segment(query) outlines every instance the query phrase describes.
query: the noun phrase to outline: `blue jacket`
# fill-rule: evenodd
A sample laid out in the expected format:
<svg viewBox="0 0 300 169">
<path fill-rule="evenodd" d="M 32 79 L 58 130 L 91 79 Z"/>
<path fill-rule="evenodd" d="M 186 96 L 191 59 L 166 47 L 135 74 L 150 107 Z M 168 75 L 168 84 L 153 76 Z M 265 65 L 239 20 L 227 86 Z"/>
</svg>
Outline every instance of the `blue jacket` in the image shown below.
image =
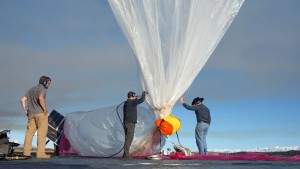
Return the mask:
<svg viewBox="0 0 300 169">
<path fill-rule="evenodd" d="M 187 109 L 190 110 L 194 110 L 196 115 L 197 120 L 198 124 L 200 122 L 204 122 L 210 124 L 211 122 L 210 110 L 203 104 L 202 104 L 199 106 L 195 105 L 191 106 L 185 103 L 181 104 Z"/>
</svg>

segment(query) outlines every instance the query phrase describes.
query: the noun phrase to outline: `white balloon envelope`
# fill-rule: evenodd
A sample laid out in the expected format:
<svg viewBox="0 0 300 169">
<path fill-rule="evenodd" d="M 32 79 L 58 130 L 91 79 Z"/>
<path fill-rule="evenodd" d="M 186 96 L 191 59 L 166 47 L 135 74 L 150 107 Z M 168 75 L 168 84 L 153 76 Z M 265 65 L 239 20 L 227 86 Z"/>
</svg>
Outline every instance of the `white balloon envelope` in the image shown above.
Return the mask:
<svg viewBox="0 0 300 169">
<path fill-rule="evenodd" d="M 109 0 L 110 5 L 117 20 L 133 50 L 140 68 L 140 81 L 144 89 L 150 93 L 146 98 L 148 103 L 157 116 L 163 118 L 171 114 L 173 106 L 180 96 L 186 91 L 205 64 L 228 28 L 237 14 L 244 0 Z M 71 146 L 77 154 L 85 156 L 109 156 L 117 152 L 122 149 L 124 142 L 124 134 L 122 124 L 116 116 L 115 107 L 109 107 L 87 112 L 78 112 L 67 114 L 65 125 L 65 135 Z M 155 115 L 148 110 L 139 108 L 138 113 L 138 121 L 134 138 L 130 151 L 131 155 L 149 155 L 155 153 L 160 150 L 161 146 L 160 136 L 157 131 L 155 124 Z M 119 152 L 116 156 L 121 156 L 123 152 Z M 152 116 L 149 116 L 149 111 Z"/>
<path fill-rule="evenodd" d="M 244 0 L 109 0 L 109 3 L 118 22 L 133 50 L 140 68 L 140 80 L 144 90 L 148 91 L 147 101 L 155 113 L 162 118 L 171 114 L 172 109 L 175 103 L 178 99 L 189 87 L 197 75 L 203 67 L 237 14 Z"/>
</svg>

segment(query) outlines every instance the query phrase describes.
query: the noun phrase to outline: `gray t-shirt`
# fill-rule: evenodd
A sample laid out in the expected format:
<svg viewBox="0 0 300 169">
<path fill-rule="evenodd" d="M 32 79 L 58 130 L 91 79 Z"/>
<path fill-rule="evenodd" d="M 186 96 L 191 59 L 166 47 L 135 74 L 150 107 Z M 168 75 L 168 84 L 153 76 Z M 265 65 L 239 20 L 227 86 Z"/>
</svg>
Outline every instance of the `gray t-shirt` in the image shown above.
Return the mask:
<svg viewBox="0 0 300 169">
<path fill-rule="evenodd" d="M 44 86 L 40 84 L 40 85 L 34 87 L 28 90 L 28 92 L 24 95 L 27 99 L 27 107 L 30 114 L 36 114 L 43 113 L 43 109 L 42 108 L 39 100 L 39 96 L 40 94 L 44 96 L 44 100 L 46 97 L 46 91 L 47 91 L 45 87 Z"/>
</svg>

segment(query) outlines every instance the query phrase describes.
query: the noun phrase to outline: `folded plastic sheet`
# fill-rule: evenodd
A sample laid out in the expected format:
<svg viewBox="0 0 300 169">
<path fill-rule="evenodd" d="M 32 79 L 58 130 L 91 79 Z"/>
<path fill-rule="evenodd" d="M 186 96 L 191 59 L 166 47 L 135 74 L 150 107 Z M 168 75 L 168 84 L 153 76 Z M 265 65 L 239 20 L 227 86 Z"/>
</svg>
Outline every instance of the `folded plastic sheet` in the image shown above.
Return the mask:
<svg viewBox="0 0 300 169">
<path fill-rule="evenodd" d="M 64 125 L 64 135 L 61 140 L 59 154 L 63 156 L 77 156 L 100 157 L 109 157 L 116 154 L 114 157 L 119 157 L 123 155 L 123 148 L 125 137 L 122 123 L 123 119 L 123 108 L 121 105 L 118 109 L 118 114 L 116 110 L 117 106 L 113 106 L 86 112 L 75 112 L 67 114 Z M 156 117 L 154 113 L 143 107 L 138 107 L 138 119 L 136 124 L 134 138 L 130 150 L 130 155 L 135 156 L 148 156 L 156 153 L 160 151 L 165 142 L 165 140 L 158 131 L 155 125 Z"/>
<path fill-rule="evenodd" d="M 240 154 L 213 154 L 205 155 L 195 154 L 191 156 L 184 156 L 186 155 L 182 152 L 177 152 L 175 153 L 174 153 L 169 156 L 164 156 L 163 159 L 167 159 L 186 160 L 236 160 L 255 161 L 299 161 L 300 163 L 300 155 L 298 155 L 287 157 L 275 155 L 270 155 L 263 153 L 258 153 L 252 152 Z"/>
</svg>

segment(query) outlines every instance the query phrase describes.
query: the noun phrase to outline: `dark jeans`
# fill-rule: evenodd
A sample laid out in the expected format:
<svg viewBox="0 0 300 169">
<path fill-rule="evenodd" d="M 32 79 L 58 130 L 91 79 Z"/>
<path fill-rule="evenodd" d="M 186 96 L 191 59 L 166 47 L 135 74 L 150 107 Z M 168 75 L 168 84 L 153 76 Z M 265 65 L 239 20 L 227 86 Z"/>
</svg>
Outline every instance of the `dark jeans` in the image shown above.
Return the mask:
<svg viewBox="0 0 300 169">
<path fill-rule="evenodd" d="M 135 123 L 125 123 L 124 125 L 125 139 L 124 148 L 124 152 L 123 157 L 129 157 L 129 150 L 133 140 L 135 127 Z"/>
</svg>

